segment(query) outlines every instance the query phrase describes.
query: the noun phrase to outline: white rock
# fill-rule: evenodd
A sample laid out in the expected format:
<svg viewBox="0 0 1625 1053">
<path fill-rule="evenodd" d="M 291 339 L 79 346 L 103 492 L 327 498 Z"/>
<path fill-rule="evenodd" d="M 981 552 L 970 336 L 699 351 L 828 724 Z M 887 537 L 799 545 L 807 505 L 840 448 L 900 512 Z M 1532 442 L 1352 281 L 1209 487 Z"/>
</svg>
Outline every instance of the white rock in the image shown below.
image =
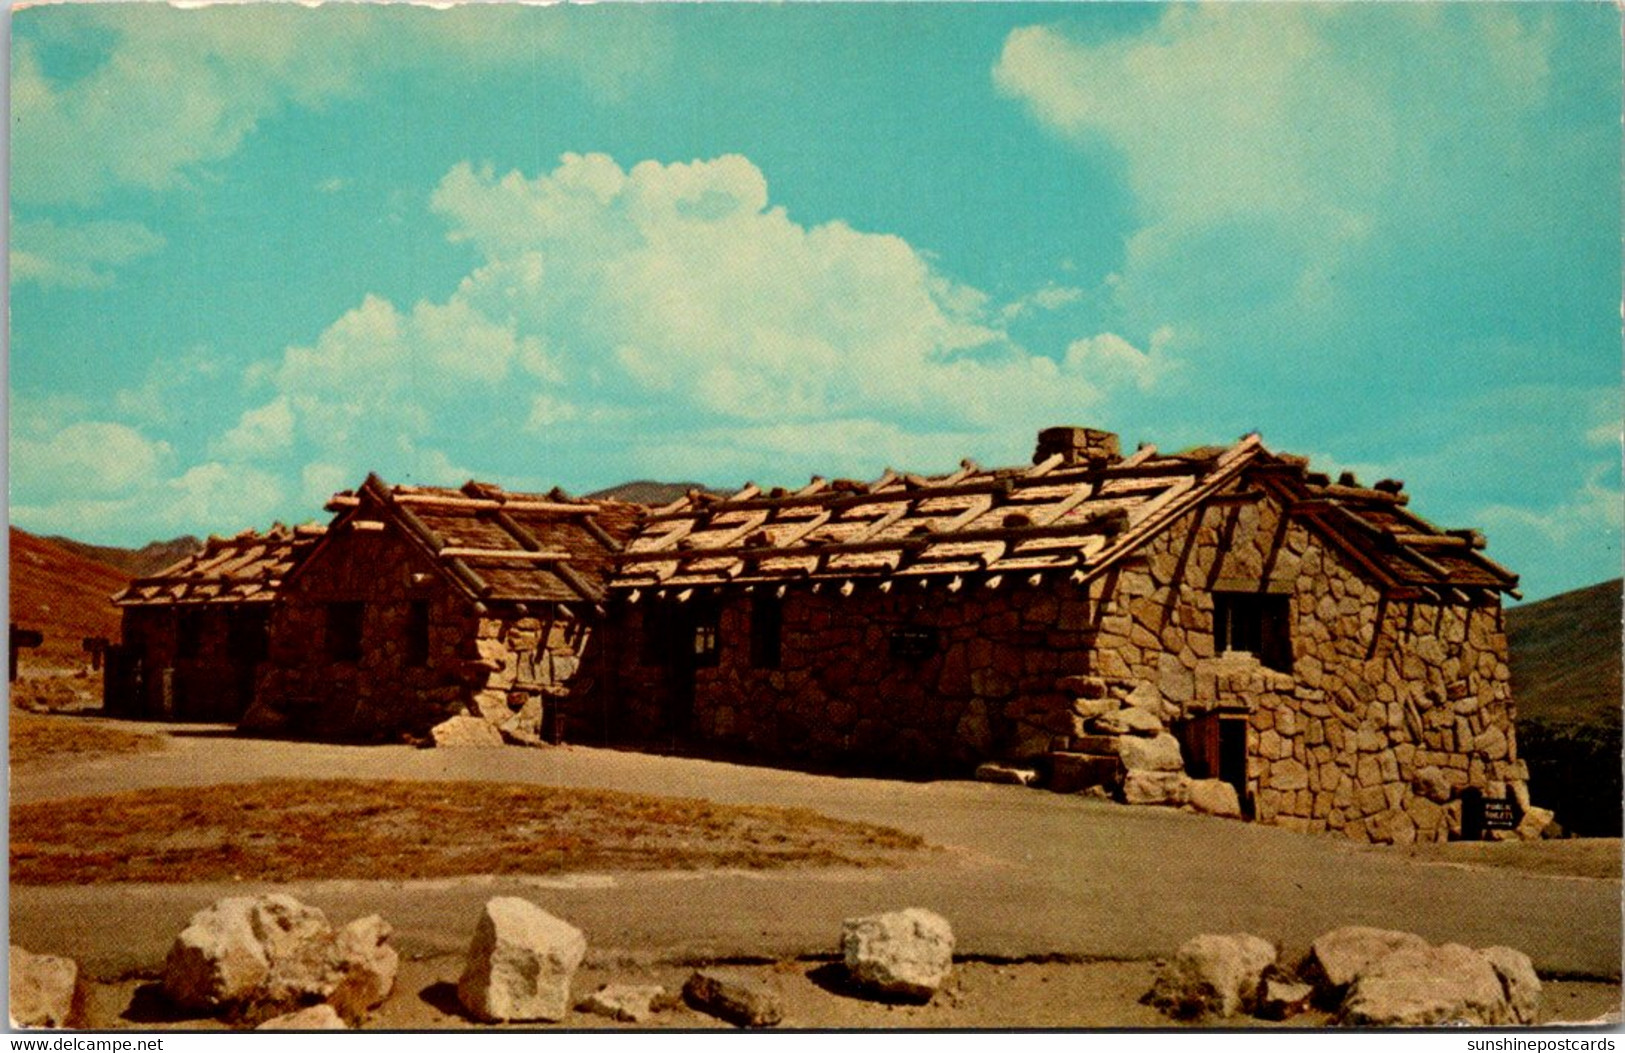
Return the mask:
<svg viewBox="0 0 1625 1053">
<path fill-rule="evenodd" d="M 1036 781 L 1038 774 L 1036 770 L 1007 765 L 996 762 L 986 762 L 977 767 L 974 774 L 977 781 L 1028 786 Z"/>
<path fill-rule="evenodd" d="M 658 985 L 635 985 L 612 984 L 604 986 L 583 1000 L 577 1008 L 581 1010 L 625 1022 L 642 1022 L 654 1012 L 654 1003 L 665 995 L 665 988 Z"/>
<path fill-rule="evenodd" d="M 1121 709 L 1101 715 L 1094 720 L 1092 726 L 1098 733 L 1107 734 L 1146 736 L 1160 735 L 1165 729 L 1160 718 L 1149 710 L 1136 706 L 1127 706 Z"/>
<path fill-rule="evenodd" d="M 1349 989 L 1339 1013 L 1339 1022 L 1357 1026 L 1421 1027 L 1442 1024 L 1482 1026 L 1495 1026 L 1510 1023 L 1514 1018 L 1496 969 L 1484 955 L 1456 943 L 1436 947 L 1404 948 L 1390 953 L 1360 972 Z"/>
<path fill-rule="evenodd" d="M 1516 828 L 1516 833 L 1522 840 L 1538 840 L 1555 819 L 1554 811 L 1536 806 L 1531 806 L 1525 810 Z"/>
<path fill-rule="evenodd" d="M 430 732 L 436 747 L 448 748 L 457 747 L 499 747 L 505 744 L 500 728 L 490 721 L 475 716 L 459 715 L 451 718 L 433 727 Z"/>
<path fill-rule="evenodd" d="M 1071 708 L 1073 714 L 1086 721 L 1097 719 L 1107 714 L 1116 712 L 1121 706 L 1120 700 L 1108 696 L 1099 698 L 1078 698 L 1073 701 Z"/>
<path fill-rule="evenodd" d="M 9 947 L 9 1010 L 13 1026 L 27 1028 L 60 1028 L 65 1026 L 72 1011 L 78 978 L 78 968 L 73 960 L 61 957 L 34 954 L 15 945 Z"/>
<path fill-rule="evenodd" d="M 570 982 L 586 951 L 587 943 L 581 931 L 526 900 L 515 897 L 497 897 L 487 901 L 477 925 L 458 986 L 459 1001 L 470 1014 L 483 1021 L 534 1020 L 556 1021 L 563 1019 L 570 1009 Z"/>
<path fill-rule="evenodd" d="M 1184 763 L 1178 740 L 1170 734 L 1159 734 L 1154 737 L 1120 736 L 1118 754 L 1126 771 L 1183 771 Z"/>
<path fill-rule="evenodd" d="M 227 897 L 194 914 L 168 952 L 161 986 L 170 1003 L 187 1010 L 213 1010 L 249 998 L 269 977 L 270 963 L 251 919 L 258 901 L 252 897 Z"/>
<path fill-rule="evenodd" d="M 1270 978 L 1265 980 L 1260 991 L 1256 1012 L 1261 1018 L 1273 1020 L 1286 1020 L 1310 1009 L 1314 989 L 1308 984 L 1288 981 L 1277 978 Z"/>
<path fill-rule="evenodd" d="M 256 1030 L 347 1030 L 346 1023 L 330 1004 L 323 1003 L 271 1018 L 257 1025 Z"/>
<path fill-rule="evenodd" d="M 1326 933 L 1314 940 L 1300 974 L 1331 1002 L 1363 971 L 1380 959 L 1401 949 L 1420 949 L 1428 946 L 1427 941 L 1412 933 L 1361 926 L 1346 926 Z"/>
<path fill-rule="evenodd" d="M 376 915 L 357 919 L 335 933 L 323 912 L 280 893 L 255 897 L 228 897 L 195 914 L 171 948 L 163 976 L 163 989 L 174 1005 L 191 1010 L 215 1011 L 231 1007 L 250 1009 L 249 1016 L 290 1011 L 316 1002 L 329 1003 L 342 1018 L 353 1022 L 384 1000 L 393 988 L 399 956 L 389 942 L 391 927 Z"/>
<path fill-rule="evenodd" d="M 1265 971 L 1275 964 L 1278 952 L 1272 944 L 1257 936 L 1240 933 L 1224 935 L 1204 934 L 1187 941 L 1159 972 L 1150 994 L 1152 1004 L 1177 1017 L 1219 1016 L 1227 1017 L 1250 1011 L 1257 1002 Z"/>
<path fill-rule="evenodd" d="M 1189 802 L 1190 779 L 1181 771 L 1130 771 L 1123 777 L 1122 796 L 1124 802 L 1131 805 L 1151 805 L 1177 807 Z"/>
<path fill-rule="evenodd" d="M 1243 815 L 1235 786 L 1221 779 L 1201 779 L 1189 781 L 1189 802 L 1196 810 L 1205 814 L 1229 818 L 1239 818 Z"/>
<path fill-rule="evenodd" d="M 399 954 L 389 942 L 393 931 L 390 925 L 376 914 L 353 920 L 334 936 L 330 958 L 330 990 L 325 993 L 325 1001 L 347 1020 L 357 1020 L 368 1010 L 382 1003 L 393 990 L 398 970 Z"/>
<path fill-rule="evenodd" d="M 1528 956 L 1510 947 L 1494 946 L 1480 949 L 1479 953 L 1489 962 L 1499 976 L 1514 1022 L 1521 1024 L 1534 1024 L 1538 1018 L 1541 999 L 1541 983 Z"/>
<path fill-rule="evenodd" d="M 782 1002 L 777 991 L 766 983 L 730 970 L 706 969 L 693 972 L 686 982 L 683 991 L 684 999 L 695 1009 L 742 1027 L 769 1027 L 781 1022 L 784 1015 Z"/>
<path fill-rule="evenodd" d="M 841 945 L 848 973 L 857 984 L 878 992 L 928 1000 L 951 973 L 954 937 L 948 921 L 933 912 L 920 908 L 907 909 L 875 915 L 845 919 L 842 925 Z"/>
</svg>

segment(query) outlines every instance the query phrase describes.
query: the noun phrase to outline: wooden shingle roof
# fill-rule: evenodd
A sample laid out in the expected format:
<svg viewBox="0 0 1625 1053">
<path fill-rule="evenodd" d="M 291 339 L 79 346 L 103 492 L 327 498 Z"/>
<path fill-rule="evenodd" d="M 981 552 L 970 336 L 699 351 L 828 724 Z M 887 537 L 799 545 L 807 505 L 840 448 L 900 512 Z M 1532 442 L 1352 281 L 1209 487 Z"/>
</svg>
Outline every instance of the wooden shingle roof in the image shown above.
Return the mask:
<svg viewBox="0 0 1625 1053">
<path fill-rule="evenodd" d="M 622 547 L 645 510 L 619 501 L 583 501 L 556 490 L 548 494 L 512 493 L 492 484 L 471 481 L 458 489 L 415 486 L 392 486 L 371 474 L 359 490 L 337 493 L 326 506 L 338 514 L 331 529 L 366 529 L 368 524 L 390 520 L 441 569 L 447 579 L 472 601 L 486 603 L 601 601 L 615 553 Z"/>
<path fill-rule="evenodd" d="M 201 604 L 269 603 L 274 598 L 284 578 L 306 557 L 327 529 L 321 525 L 290 527 L 279 524 L 262 534 L 249 530 L 228 538 L 210 537 L 203 550 L 155 574 L 137 579 L 111 598 L 117 606 Z"/>
<path fill-rule="evenodd" d="M 1404 494 L 1328 482 L 1307 474 L 1305 459 L 1273 454 L 1252 433 L 1229 447 L 1206 447 L 1167 456 L 1148 445 L 1125 459 L 1081 460 L 1053 454 L 1031 466 L 985 469 L 967 460 L 949 474 L 926 477 L 887 471 L 871 483 L 815 478 L 802 490 L 763 492 L 751 485 L 730 496 L 694 492 L 652 514 L 620 556 L 610 589 L 627 596 L 761 583 L 828 582 L 845 592 L 866 581 L 941 579 L 953 587 L 972 576 L 985 583 L 1056 572 L 1085 583 L 1148 541 L 1177 518 L 1254 471 L 1283 488 L 1280 496 L 1385 586 L 1412 589 L 1514 589 L 1516 576 L 1481 556 L 1482 539 L 1474 532 L 1444 532 L 1404 510 Z"/>
<path fill-rule="evenodd" d="M 867 579 L 1026 575 L 1057 571 L 1088 573 L 1138 545 L 1186 507 L 1223 487 L 1263 450 L 1256 436 L 1249 436 L 1227 449 L 1161 457 L 1153 446 L 1111 463 L 1071 463 L 1056 454 L 1030 466 L 986 470 L 967 460 L 954 472 L 930 478 L 888 471 L 871 483 L 816 478 L 800 491 L 763 493 L 751 486 L 725 499 L 697 493 L 656 512 L 620 558 L 614 589 L 624 590 L 830 579 L 845 582 Z"/>
</svg>

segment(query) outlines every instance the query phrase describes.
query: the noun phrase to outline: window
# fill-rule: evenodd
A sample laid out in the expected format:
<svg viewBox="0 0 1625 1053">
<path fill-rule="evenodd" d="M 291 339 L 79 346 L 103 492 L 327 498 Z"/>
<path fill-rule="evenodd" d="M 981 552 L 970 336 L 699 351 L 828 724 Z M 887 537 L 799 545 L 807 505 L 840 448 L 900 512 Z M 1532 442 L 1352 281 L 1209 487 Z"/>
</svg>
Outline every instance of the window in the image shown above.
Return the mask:
<svg viewBox="0 0 1625 1053">
<path fill-rule="evenodd" d="M 406 661 L 409 666 L 419 667 L 428 665 L 430 646 L 430 603 L 426 600 L 412 600 L 408 606 L 406 633 Z"/>
<path fill-rule="evenodd" d="M 1214 648 L 1221 653 L 1227 650 L 1252 653 L 1267 667 L 1280 671 L 1291 671 L 1292 655 L 1289 629 L 1290 615 L 1290 596 L 1252 593 L 1214 593 Z"/>
<path fill-rule="evenodd" d="M 203 612 L 195 610 L 182 610 L 177 614 L 176 631 L 176 653 L 178 658 L 195 658 L 200 654 L 203 631 Z"/>
<path fill-rule="evenodd" d="M 720 649 L 720 611 L 714 607 L 703 607 L 694 609 L 692 623 L 692 642 L 694 666 L 699 667 L 709 667 L 718 665 Z"/>
<path fill-rule="evenodd" d="M 254 664 L 264 659 L 267 652 L 267 610 L 250 608 L 232 611 L 228 625 L 228 647 L 231 659 L 236 664 Z"/>
<path fill-rule="evenodd" d="M 362 653 L 362 634 L 364 614 L 364 604 L 357 602 L 336 602 L 327 605 L 327 614 L 325 644 L 328 656 L 332 661 L 347 662 L 359 661 Z"/>
<path fill-rule="evenodd" d="M 751 665 L 760 668 L 775 669 L 781 666 L 782 602 L 776 597 L 757 595 L 751 601 Z"/>
<path fill-rule="evenodd" d="M 664 666 L 670 664 L 671 657 L 669 646 L 671 636 L 670 613 L 664 606 L 652 603 L 643 609 L 641 622 L 640 663 L 646 666 Z"/>
</svg>

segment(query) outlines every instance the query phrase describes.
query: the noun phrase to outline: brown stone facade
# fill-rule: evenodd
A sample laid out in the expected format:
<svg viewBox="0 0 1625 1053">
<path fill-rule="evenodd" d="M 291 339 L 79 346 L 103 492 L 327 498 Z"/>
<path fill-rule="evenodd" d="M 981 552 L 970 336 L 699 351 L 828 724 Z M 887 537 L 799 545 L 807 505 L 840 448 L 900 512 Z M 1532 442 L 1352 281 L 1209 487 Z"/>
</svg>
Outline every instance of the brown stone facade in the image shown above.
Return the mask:
<svg viewBox="0 0 1625 1053">
<path fill-rule="evenodd" d="M 189 721 L 236 721 L 251 703 L 256 669 L 265 652 L 269 603 L 211 605 L 199 604 L 124 607 L 122 615 L 122 645 L 109 659 L 107 699 L 110 711 L 122 716 Z"/>
<path fill-rule="evenodd" d="M 1437 594 L 1398 598 L 1371 583 L 1310 516 L 1293 515 L 1287 502 L 1242 479 L 1193 508 L 1102 574 L 860 581 L 843 588 L 828 582 L 694 590 L 686 599 L 648 597 L 611 606 L 603 671 L 609 689 L 582 717 L 617 738 L 693 742 L 807 763 L 850 762 L 896 771 L 963 772 L 980 760 L 1041 758 L 1071 749 L 1089 733 L 1066 677 L 1093 677 L 1160 717 L 1180 737 L 1191 776 L 1231 778 L 1252 815 L 1262 821 L 1382 843 L 1445 839 L 1461 828 L 1464 795 L 1527 798 L 1516 742 L 1500 605 L 1492 596 L 1451 602 Z"/>
<path fill-rule="evenodd" d="M 496 723 L 512 741 L 538 741 L 547 735 L 552 702 L 568 693 L 591 629 L 570 610 L 551 604 L 524 606 L 475 604 L 451 584 L 430 558 L 392 529 L 336 531 L 283 588 L 273 616 L 269 660 L 261 667 L 255 705 L 243 722 L 244 730 L 298 734 L 327 739 L 387 741 L 424 738 L 433 726 L 455 715 L 475 715 Z"/>
</svg>

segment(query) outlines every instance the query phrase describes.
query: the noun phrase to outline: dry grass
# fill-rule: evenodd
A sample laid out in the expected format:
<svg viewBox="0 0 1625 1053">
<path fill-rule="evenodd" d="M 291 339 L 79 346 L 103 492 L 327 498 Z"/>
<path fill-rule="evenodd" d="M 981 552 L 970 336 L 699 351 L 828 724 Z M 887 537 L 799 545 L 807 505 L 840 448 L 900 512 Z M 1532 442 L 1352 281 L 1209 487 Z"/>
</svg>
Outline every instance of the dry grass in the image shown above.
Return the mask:
<svg viewBox="0 0 1625 1053">
<path fill-rule="evenodd" d="M 273 780 L 189 789 L 169 788 L 14 806 L 11 818 L 11 879 L 22 884 L 213 881 L 246 878 L 273 881 L 348 878 L 426 878 L 492 874 L 544 874 L 586 870 L 748 868 L 902 865 L 924 842 L 895 829 L 837 820 L 803 809 L 728 806 L 698 800 L 515 784 L 342 780 Z"/>
<path fill-rule="evenodd" d="M 109 727 L 86 718 L 63 716 L 44 716 L 22 711 L 14 707 L 10 712 L 10 761 L 14 766 L 83 759 L 93 756 L 150 752 L 163 748 L 164 740 L 160 735 L 126 731 Z"/>
</svg>

